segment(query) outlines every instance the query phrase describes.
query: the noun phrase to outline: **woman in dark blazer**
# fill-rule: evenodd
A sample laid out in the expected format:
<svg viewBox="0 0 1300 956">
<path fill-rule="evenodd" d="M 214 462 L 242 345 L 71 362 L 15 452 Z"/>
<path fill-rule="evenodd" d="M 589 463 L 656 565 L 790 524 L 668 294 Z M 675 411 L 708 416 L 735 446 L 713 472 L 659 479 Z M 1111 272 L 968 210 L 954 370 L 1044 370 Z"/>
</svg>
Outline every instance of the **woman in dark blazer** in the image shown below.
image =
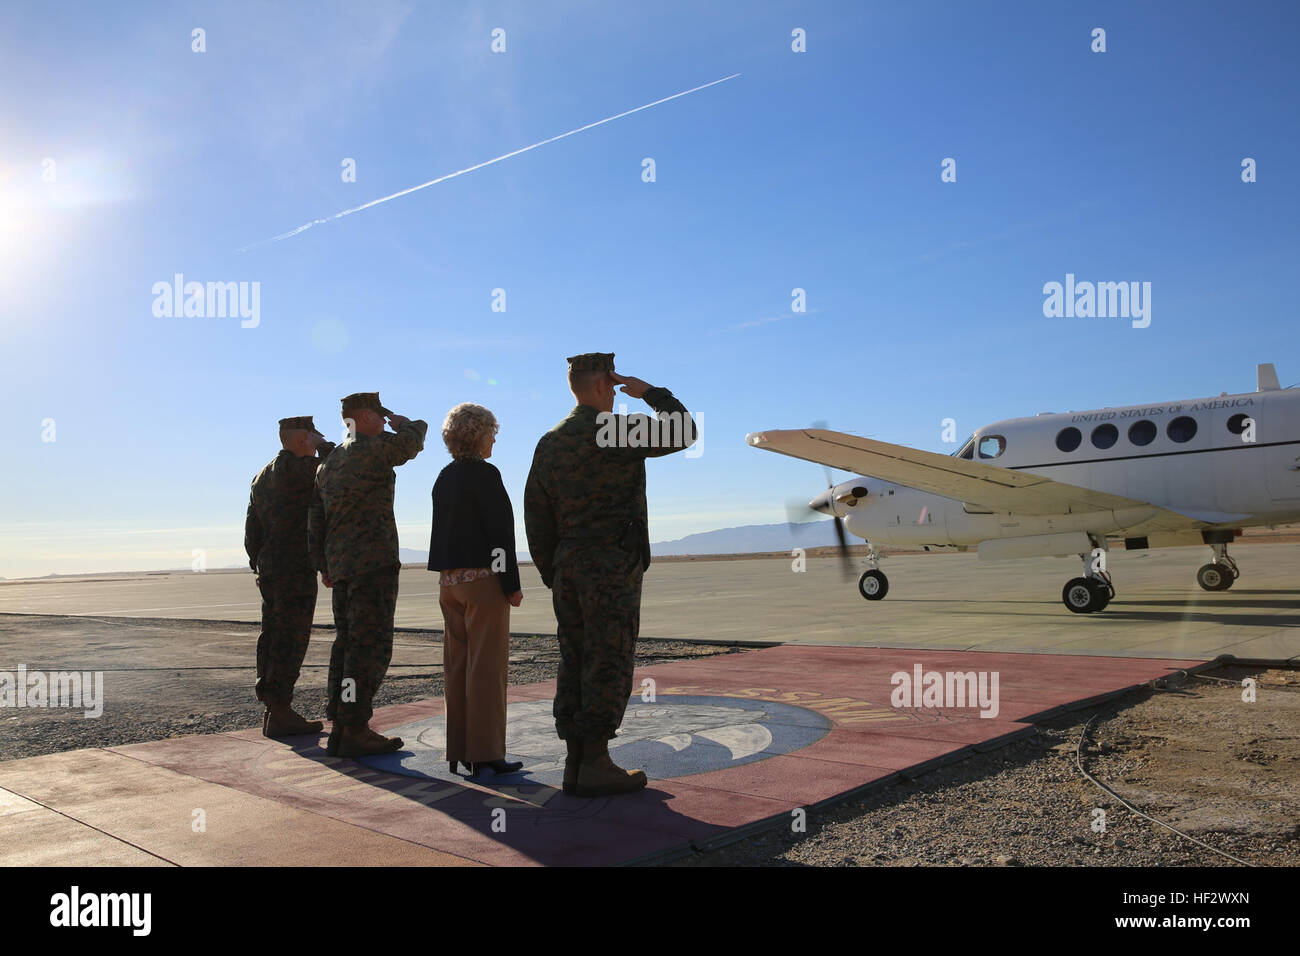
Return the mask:
<svg viewBox="0 0 1300 956">
<path fill-rule="evenodd" d="M 518 607 L 523 600 L 515 547 L 513 510 L 498 469 L 488 462 L 499 426 L 488 408 L 464 402 L 448 412 L 442 427 L 443 439 L 453 459 L 441 472 L 433 488 L 433 518 L 428 570 L 440 571 L 440 604 L 444 620 L 444 659 L 447 759 L 454 774 L 459 763 L 466 763 L 474 775 L 486 767 L 498 774 L 517 772 L 523 764 L 505 762 L 506 696 L 510 606 Z"/>
</svg>

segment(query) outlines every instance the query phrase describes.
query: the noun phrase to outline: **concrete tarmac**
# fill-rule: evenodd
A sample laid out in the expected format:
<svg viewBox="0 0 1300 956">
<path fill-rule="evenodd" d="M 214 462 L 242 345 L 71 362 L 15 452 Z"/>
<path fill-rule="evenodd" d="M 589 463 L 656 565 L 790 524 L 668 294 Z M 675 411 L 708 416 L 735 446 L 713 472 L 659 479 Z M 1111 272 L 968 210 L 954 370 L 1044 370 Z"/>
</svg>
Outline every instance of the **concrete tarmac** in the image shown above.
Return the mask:
<svg viewBox="0 0 1300 956">
<path fill-rule="evenodd" d="M 859 559 L 847 581 L 835 559 L 809 559 L 806 572 L 793 571 L 791 559 L 661 560 L 651 566 L 644 583 L 641 635 L 648 638 L 775 643 L 796 643 L 1173 658 L 1212 658 L 1221 654 L 1272 661 L 1300 660 L 1300 544 L 1253 544 L 1233 548 L 1243 575 L 1229 592 L 1203 592 L 1194 581 L 1195 569 L 1208 560 L 1208 549 L 1188 548 L 1112 553 L 1108 560 L 1118 594 L 1105 611 L 1090 615 L 1071 614 L 1059 599 L 1064 583 L 1082 571 L 1078 558 L 981 562 L 972 554 L 912 554 L 887 557 L 881 564 L 891 583 L 886 599 L 870 603 L 858 595 L 856 579 L 866 565 Z M 244 571 L 152 573 L 0 583 L 0 612 L 257 622 L 261 601 L 252 574 Z M 442 629 L 436 574 L 420 568 L 406 568 L 401 574 L 396 622 L 399 627 Z M 549 596 L 534 568 L 523 567 L 524 604 L 511 614 L 514 633 L 554 634 L 556 628 Z M 315 623 L 333 624 L 328 590 L 320 589 Z"/>
</svg>

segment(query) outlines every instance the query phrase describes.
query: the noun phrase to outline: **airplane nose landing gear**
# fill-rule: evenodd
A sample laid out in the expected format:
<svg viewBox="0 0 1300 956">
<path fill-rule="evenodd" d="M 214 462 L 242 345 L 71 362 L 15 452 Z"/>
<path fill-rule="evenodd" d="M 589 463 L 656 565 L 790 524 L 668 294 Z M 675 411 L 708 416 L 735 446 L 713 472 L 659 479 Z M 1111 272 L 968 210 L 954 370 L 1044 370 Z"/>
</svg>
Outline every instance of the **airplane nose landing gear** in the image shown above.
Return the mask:
<svg viewBox="0 0 1300 956">
<path fill-rule="evenodd" d="M 880 557 L 877 549 L 873 546 L 868 550 L 867 559 L 869 569 L 861 575 L 858 585 L 861 596 L 866 600 L 877 601 L 882 599 L 886 596 L 888 589 L 888 581 L 886 575 L 877 568 Z"/>
<path fill-rule="evenodd" d="M 888 581 L 886 576 L 880 571 L 876 569 L 869 569 L 862 574 L 859 580 L 859 590 L 862 597 L 868 600 L 880 600 L 884 598 L 888 590 Z"/>
</svg>

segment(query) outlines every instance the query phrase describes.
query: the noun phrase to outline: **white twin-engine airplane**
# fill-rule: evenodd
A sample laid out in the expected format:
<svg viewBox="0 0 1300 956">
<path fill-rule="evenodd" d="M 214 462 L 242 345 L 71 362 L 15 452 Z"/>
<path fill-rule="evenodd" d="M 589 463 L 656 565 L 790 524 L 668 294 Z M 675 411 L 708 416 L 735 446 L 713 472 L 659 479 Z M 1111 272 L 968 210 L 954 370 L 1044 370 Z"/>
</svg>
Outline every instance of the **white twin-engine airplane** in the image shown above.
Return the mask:
<svg viewBox="0 0 1300 956">
<path fill-rule="evenodd" d="M 847 530 L 870 543 L 869 568 L 859 579 L 859 593 L 869 601 L 884 598 L 889 582 L 876 566 L 878 544 L 964 551 L 976 546 L 980 560 L 1079 554 L 1085 573 L 1064 585 L 1063 604 L 1076 614 L 1103 610 L 1116 593 L 1105 563 L 1108 536 L 1123 536 L 1125 550 L 1199 544 L 1210 545 L 1213 559 L 1196 572 L 1200 587 L 1216 592 L 1230 588 L 1240 573 L 1226 547 L 1246 527 L 1300 521 L 1300 389 L 1281 389 L 1272 364 L 1259 365 L 1257 392 L 1178 402 L 1011 419 L 981 428 L 950 456 L 820 429 L 766 431 L 747 435 L 749 445 L 866 476 L 835 484 L 809 503 L 814 510 L 843 520 Z"/>
</svg>

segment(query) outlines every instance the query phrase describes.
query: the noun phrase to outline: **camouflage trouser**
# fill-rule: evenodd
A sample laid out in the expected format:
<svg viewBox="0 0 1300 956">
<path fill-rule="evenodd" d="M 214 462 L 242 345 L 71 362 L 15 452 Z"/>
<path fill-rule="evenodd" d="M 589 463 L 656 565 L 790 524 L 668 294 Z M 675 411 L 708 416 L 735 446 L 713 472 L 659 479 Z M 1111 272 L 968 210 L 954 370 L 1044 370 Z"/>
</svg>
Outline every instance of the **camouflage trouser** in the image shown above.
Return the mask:
<svg viewBox="0 0 1300 956">
<path fill-rule="evenodd" d="M 315 573 L 270 579 L 258 576 L 257 584 L 262 596 L 262 629 L 257 643 L 255 692 L 258 700 L 270 705 L 287 705 L 292 701 L 294 689 L 308 646 L 316 604 L 317 590 Z"/>
<path fill-rule="evenodd" d="M 639 555 L 616 547 L 591 548 L 568 556 L 554 571 L 552 594 L 561 657 L 553 713 L 559 738 L 599 741 L 612 739 L 621 723 L 632 692 L 635 649 L 639 628 L 640 599 L 643 571 Z"/>
<path fill-rule="evenodd" d="M 398 567 L 358 575 L 347 581 L 334 581 L 332 600 L 336 631 L 329 667 L 327 718 L 349 727 L 363 727 L 373 715 L 372 700 L 381 685 L 391 660 L 393 644 L 393 625 L 398 586 Z M 350 679 L 354 684 L 345 688 L 344 681 Z"/>
</svg>

